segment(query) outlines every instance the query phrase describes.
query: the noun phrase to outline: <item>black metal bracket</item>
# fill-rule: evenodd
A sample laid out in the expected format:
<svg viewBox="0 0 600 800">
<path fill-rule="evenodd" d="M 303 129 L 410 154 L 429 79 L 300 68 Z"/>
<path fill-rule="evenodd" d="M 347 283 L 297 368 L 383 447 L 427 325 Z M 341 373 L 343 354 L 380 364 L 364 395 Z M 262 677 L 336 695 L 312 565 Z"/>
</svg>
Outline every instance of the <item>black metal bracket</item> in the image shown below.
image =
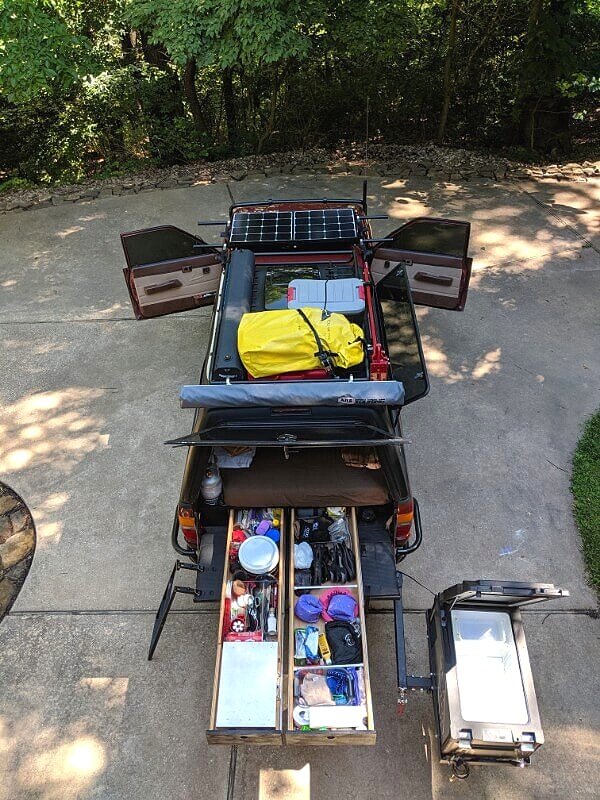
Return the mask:
<svg viewBox="0 0 600 800">
<path fill-rule="evenodd" d="M 432 675 L 427 676 L 409 675 L 407 669 L 403 604 L 402 597 L 403 574 L 398 572 L 399 596 L 394 601 L 394 620 L 397 674 L 398 704 L 403 706 L 407 704 L 406 691 L 431 692 L 434 684 Z"/>
<path fill-rule="evenodd" d="M 195 589 L 191 587 L 180 586 L 174 584 L 175 576 L 177 571 L 182 568 L 189 569 L 198 569 L 197 565 L 189 564 L 185 564 L 179 561 L 176 561 L 170 576 L 155 618 L 148 655 L 148 660 L 152 660 L 153 655 L 159 640 L 176 593 L 195 594 Z"/>
<path fill-rule="evenodd" d="M 191 595 L 194 603 L 216 602 L 220 599 L 225 556 L 226 530 L 223 526 L 207 526 L 201 540 L 198 551 L 185 551 L 178 546 L 176 550 L 189 558 L 190 562 L 177 560 L 171 573 L 156 615 L 152 633 L 148 656 L 148 660 L 152 659 L 174 599 L 177 593 Z M 183 586 L 175 584 L 175 575 L 181 569 L 195 572 L 195 587 Z M 177 521 L 176 514 L 174 526 Z"/>
</svg>

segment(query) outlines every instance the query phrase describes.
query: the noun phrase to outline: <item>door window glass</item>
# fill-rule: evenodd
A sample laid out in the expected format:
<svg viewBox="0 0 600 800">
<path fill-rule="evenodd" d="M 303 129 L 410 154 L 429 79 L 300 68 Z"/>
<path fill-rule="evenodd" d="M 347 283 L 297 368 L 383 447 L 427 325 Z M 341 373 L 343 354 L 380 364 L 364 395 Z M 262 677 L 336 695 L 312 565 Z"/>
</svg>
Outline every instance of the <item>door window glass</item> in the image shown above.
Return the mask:
<svg viewBox="0 0 600 800">
<path fill-rule="evenodd" d="M 167 226 L 151 230 L 148 230 L 128 235 L 122 240 L 126 250 L 130 267 L 176 259 L 186 258 L 201 255 L 208 250 L 194 248 L 194 245 L 202 242 L 202 240 L 176 227 Z"/>
<path fill-rule="evenodd" d="M 467 224 L 436 220 L 423 219 L 415 221 L 404 226 L 393 234 L 393 243 L 385 246 L 397 249 L 448 255 L 455 257 L 462 258 L 466 256 L 469 231 Z"/>
</svg>

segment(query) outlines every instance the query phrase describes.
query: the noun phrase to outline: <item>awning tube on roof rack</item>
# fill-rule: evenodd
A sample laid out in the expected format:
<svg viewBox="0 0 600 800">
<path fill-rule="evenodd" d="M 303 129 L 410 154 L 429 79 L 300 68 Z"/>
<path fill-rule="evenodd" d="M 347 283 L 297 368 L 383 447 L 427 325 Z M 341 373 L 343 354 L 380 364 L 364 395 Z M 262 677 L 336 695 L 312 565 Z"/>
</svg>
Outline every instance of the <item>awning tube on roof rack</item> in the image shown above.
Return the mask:
<svg viewBox="0 0 600 800">
<path fill-rule="evenodd" d="M 400 381 L 331 381 L 265 382 L 201 385 L 185 385 L 180 390 L 181 408 L 209 408 L 311 406 L 402 406 L 404 399 L 404 387 Z"/>
</svg>

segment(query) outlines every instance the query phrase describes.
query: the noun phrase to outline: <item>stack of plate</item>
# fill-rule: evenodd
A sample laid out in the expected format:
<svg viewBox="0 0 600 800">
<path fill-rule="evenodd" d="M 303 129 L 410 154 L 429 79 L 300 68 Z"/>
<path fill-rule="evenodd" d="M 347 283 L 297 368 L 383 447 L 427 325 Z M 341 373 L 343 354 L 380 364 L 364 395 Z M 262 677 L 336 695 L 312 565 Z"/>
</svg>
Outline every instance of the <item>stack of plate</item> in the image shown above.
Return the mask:
<svg viewBox="0 0 600 800">
<path fill-rule="evenodd" d="M 243 569 L 250 573 L 257 575 L 262 575 L 272 571 L 277 566 L 279 559 L 279 550 L 277 545 L 270 537 L 258 535 L 249 537 L 240 546 L 238 553 L 239 560 Z"/>
</svg>

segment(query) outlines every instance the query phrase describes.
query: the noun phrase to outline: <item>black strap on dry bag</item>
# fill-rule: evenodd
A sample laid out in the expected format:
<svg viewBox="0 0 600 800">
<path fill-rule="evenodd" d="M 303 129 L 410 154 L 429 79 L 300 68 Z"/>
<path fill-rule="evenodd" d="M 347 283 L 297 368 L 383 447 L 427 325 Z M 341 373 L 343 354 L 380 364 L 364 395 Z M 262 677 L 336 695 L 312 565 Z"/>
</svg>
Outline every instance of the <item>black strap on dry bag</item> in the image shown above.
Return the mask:
<svg viewBox="0 0 600 800">
<path fill-rule="evenodd" d="M 323 367 L 332 373 L 335 366 L 334 358 L 338 354 L 325 349 L 317 331 L 303 311 L 300 309 L 296 309 L 303 320 L 308 326 L 314 336 L 317 346 L 317 350 L 314 355 L 318 358 Z"/>
</svg>

